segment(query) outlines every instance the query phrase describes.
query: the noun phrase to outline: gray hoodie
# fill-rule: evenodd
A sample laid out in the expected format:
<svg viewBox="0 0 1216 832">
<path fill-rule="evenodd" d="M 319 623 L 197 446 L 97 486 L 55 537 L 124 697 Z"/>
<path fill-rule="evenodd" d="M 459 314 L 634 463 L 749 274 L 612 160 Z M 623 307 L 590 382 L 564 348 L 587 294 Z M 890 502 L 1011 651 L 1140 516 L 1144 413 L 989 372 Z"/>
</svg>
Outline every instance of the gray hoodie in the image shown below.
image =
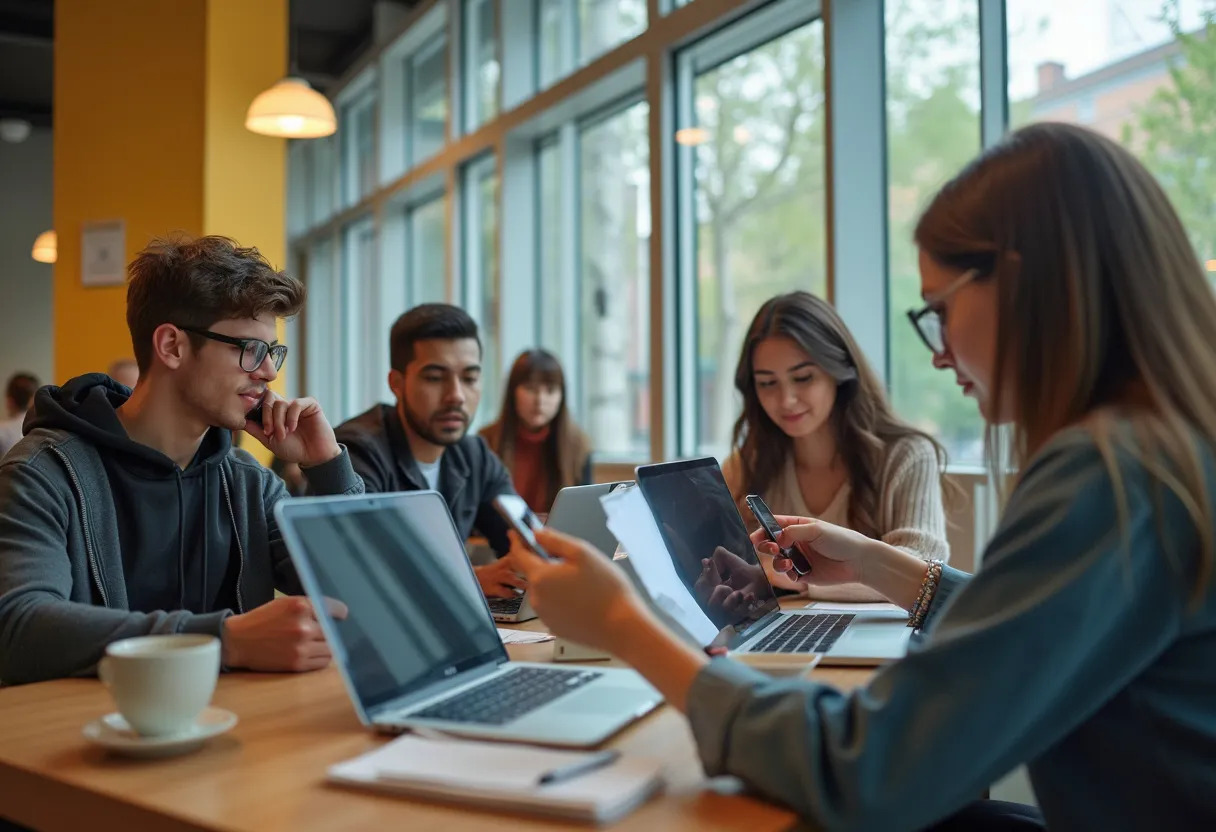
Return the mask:
<svg viewBox="0 0 1216 832">
<path fill-rule="evenodd" d="M 273 517 L 273 506 L 288 495 L 281 481 L 245 452 L 232 448 L 227 430 L 210 430 L 194 462 L 183 473 L 164 456 L 127 438 L 114 411 L 124 403 L 130 391 L 100 373 L 39 390 L 24 426 L 26 435 L 0 463 L 0 683 L 15 684 L 92 673 L 108 642 L 150 633 L 198 632 L 220 635 L 223 619 L 271 601 L 274 589 L 298 594 L 299 585 Z M 314 494 L 362 493 L 363 486 L 346 455 L 306 472 Z M 161 603 L 186 598 L 185 604 Z"/>
</svg>

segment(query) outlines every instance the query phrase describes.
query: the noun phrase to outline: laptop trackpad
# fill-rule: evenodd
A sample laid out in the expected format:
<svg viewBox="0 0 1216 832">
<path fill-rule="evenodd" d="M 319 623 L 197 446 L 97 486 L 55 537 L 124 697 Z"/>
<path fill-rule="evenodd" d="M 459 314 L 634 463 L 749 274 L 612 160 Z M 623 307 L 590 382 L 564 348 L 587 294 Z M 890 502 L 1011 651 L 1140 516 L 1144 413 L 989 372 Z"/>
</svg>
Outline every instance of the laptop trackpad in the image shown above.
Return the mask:
<svg viewBox="0 0 1216 832">
<path fill-rule="evenodd" d="M 553 709 L 561 714 L 615 716 L 629 712 L 629 703 L 641 703 L 644 698 L 641 692 L 636 688 L 621 687 L 608 685 L 597 685 L 571 695 L 562 697 L 553 704 Z"/>
<path fill-rule="evenodd" d="M 854 620 L 840 640 L 835 644 L 830 652 L 837 655 L 846 656 L 888 658 L 896 658 L 905 655 L 908 638 L 912 631 L 904 625 L 888 621 L 876 621 Z"/>
</svg>

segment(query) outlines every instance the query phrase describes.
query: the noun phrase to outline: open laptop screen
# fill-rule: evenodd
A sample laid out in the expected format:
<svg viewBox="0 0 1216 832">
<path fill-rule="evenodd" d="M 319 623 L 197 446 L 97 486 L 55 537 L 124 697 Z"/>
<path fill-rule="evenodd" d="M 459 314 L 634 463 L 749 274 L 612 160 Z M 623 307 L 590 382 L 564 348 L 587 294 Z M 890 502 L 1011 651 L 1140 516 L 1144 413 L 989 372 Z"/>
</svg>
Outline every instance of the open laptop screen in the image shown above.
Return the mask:
<svg viewBox="0 0 1216 832">
<path fill-rule="evenodd" d="M 337 652 L 365 711 L 464 670 L 507 658 L 442 496 L 431 492 L 329 501 L 298 501 L 283 514 L 290 527 L 289 542 L 302 580 L 315 602 L 317 593 L 342 601 L 350 609 L 347 619 L 330 621 L 340 643 Z"/>
<path fill-rule="evenodd" d="M 777 608 L 777 599 L 759 561 L 715 458 L 693 460 L 645 466 L 637 468 L 637 481 L 650 507 L 680 577 L 712 622 L 720 628 L 731 626 L 740 631 Z"/>
</svg>

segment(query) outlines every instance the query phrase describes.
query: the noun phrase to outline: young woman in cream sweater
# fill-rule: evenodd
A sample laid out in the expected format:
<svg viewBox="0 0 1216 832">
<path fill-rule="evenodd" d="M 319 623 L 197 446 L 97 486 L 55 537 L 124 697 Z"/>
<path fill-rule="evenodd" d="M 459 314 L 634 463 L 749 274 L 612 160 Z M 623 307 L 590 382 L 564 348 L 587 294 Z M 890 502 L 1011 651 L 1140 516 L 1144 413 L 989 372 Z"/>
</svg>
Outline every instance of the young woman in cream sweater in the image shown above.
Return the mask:
<svg viewBox="0 0 1216 832">
<path fill-rule="evenodd" d="M 925 559 L 949 560 L 942 495 L 943 450 L 934 439 L 896 418 L 881 385 L 842 320 L 829 304 L 808 292 L 798 291 L 776 296 L 765 303 L 754 318 L 742 348 L 734 382 L 745 403 L 734 431 L 733 452 L 723 466 L 724 476 L 746 522 L 753 530 L 756 525 L 743 500 L 749 494 L 759 494 L 775 514 L 815 518 L 855 530 Z M 858 585 L 800 587 L 765 562 L 774 585 L 801 590 L 817 600 L 882 601 L 874 590 Z"/>
</svg>

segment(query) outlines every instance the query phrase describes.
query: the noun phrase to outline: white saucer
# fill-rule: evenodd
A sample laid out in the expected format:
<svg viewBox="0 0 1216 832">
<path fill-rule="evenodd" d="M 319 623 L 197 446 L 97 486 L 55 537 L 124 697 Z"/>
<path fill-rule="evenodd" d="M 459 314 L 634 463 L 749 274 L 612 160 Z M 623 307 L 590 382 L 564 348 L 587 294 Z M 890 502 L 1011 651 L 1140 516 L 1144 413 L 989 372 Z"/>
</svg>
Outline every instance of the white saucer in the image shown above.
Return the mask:
<svg viewBox="0 0 1216 832">
<path fill-rule="evenodd" d="M 222 708 L 208 707 L 201 712 L 192 726 L 185 732 L 167 736 L 149 737 L 143 736 L 134 731 L 120 713 L 110 713 L 87 724 L 82 732 L 86 739 L 109 750 L 131 756 L 146 757 L 158 757 L 182 754 L 197 749 L 207 740 L 231 730 L 237 723 L 237 715 Z"/>
</svg>

